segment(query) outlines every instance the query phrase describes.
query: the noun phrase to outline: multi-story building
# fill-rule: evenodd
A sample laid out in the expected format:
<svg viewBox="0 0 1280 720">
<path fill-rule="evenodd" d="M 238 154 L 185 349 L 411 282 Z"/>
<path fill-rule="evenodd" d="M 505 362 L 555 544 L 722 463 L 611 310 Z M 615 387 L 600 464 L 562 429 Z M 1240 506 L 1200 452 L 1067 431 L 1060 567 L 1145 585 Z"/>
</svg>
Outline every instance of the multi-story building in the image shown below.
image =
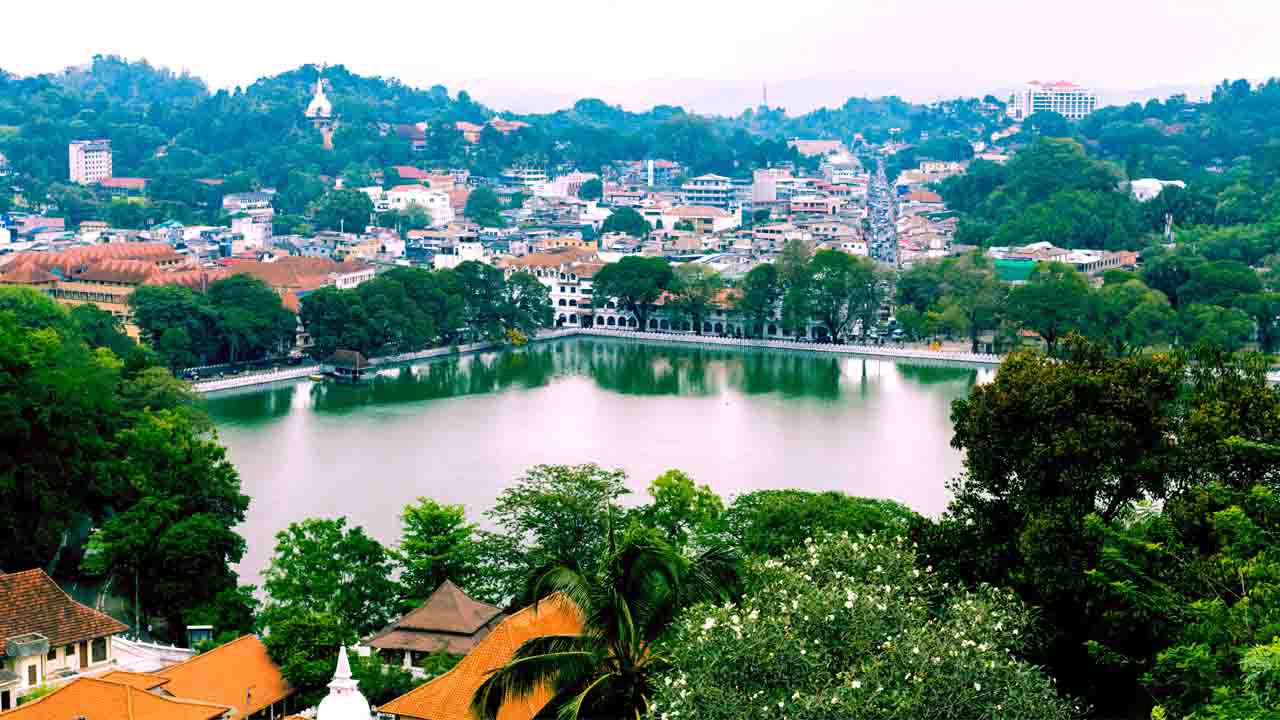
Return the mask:
<svg viewBox="0 0 1280 720">
<path fill-rule="evenodd" d="M 547 174 L 544 169 L 527 167 L 514 167 L 506 169 L 501 175 L 501 180 L 503 184 L 511 186 L 518 186 L 529 188 L 548 182 Z"/>
<path fill-rule="evenodd" d="M 1055 112 L 1070 120 L 1078 120 L 1093 112 L 1097 105 L 1097 97 L 1095 93 L 1083 87 L 1067 82 L 1045 83 L 1034 81 L 1027 83 L 1025 88 L 1012 94 L 1006 109 L 1007 117 L 1020 122 L 1036 112 Z"/>
<path fill-rule="evenodd" d="M 728 177 L 712 174 L 707 174 L 690 179 L 682 184 L 680 191 L 681 204 L 715 207 L 728 211 L 732 209 L 735 204 L 737 190 Z"/>
<path fill-rule="evenodd" d="M 112 176 L 112 153 L 110 140 L 85 140 L 75 141 L 69 144 L 69 175 L 72 182 L 84 185 L 94 184 L 101 180 Z"/>
</svg>

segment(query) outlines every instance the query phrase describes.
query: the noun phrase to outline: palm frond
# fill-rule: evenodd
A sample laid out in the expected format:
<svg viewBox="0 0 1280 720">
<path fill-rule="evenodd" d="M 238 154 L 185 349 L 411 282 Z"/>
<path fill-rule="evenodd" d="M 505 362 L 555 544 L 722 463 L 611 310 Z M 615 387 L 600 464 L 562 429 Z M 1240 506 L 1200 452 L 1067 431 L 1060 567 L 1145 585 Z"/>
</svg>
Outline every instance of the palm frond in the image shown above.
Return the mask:
<svg viewBox="0 0 1280 720">
<path fill-rule="evenodd" d="M 614 677 L 612 673 L 607 673 L 599 676 L 571 698 L 559 706 L 557 713 L 558 720 L 578 720 L 583 706 L 591 692 L 598 689 L 604 690 L 609 681 Z"/>
<path fill-rule="evenodd" d="M 494 670 L 475 691 L 471 703 L 472 712 L 483 720 L 496 720 L 499 710 L 504 703 L 520 698 L 527 697 L 540 687 L 549 686 L 558 690 L 575 685 L 590 675 L 591 671 L 598 663 L 597 653 L 578 651 L 563 651 L 516 658 Z"/>
</svg>

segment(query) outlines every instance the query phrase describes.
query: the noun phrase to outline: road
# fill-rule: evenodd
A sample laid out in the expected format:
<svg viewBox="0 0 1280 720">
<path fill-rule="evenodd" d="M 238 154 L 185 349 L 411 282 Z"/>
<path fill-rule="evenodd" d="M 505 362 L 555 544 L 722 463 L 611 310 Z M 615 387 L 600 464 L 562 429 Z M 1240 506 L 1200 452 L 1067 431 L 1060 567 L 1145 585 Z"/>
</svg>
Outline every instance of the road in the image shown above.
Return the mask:
<svg viewBox="0 0 1280 720">
<path fill-rule="evenodd" d="M 885 175 L 884 163 L 880 162 L 870 181 L 867 198 L 868 215 L 871 229 L 871 234 L 868 246 L 870 256 L 877 261 L 897 267 L 899 263 L 896 230 L 896 197 Z"/>
</svg>

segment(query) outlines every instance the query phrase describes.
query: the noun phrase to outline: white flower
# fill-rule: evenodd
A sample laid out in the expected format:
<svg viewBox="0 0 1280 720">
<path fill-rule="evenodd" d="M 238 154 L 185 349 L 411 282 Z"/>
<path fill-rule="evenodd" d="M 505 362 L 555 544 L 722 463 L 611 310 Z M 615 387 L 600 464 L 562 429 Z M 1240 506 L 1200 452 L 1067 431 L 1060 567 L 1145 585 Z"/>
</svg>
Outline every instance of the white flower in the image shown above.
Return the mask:
<svg viewBox="0 0 1280 720">
<path fill-rule="evenodd" d="M 980 683 L 976 682 L 975 681 L 974 686 L 975 691 L 981 691 L 981 687 Z"/>
<path fill-rule="evenodd" d="M 860 689 L 861 687 L 861 682 L 858 680 L 854 679 L 851 683 L 851 687 L 854 689 Z"/>
<path fill-rule="evenodd" d="M 702 628 L 704 631 L 712 629 L 716 626 L 716 621 L 713 617 L 709 617 L 703 622 Z"/>
</svg>

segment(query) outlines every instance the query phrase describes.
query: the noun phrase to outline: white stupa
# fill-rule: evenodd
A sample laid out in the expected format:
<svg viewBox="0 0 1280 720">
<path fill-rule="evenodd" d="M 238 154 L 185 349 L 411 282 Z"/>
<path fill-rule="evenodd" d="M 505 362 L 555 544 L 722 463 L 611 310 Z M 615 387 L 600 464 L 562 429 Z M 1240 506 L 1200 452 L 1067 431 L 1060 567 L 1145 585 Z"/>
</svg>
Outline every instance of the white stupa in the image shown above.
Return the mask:
<svg viewBox="0 0 1280 720">
<path fill-rule="evenodd" d="M 335 673 L 332 680 L 328 685 L 329 693 L 318 706 L 316 720 L 369 720 L 371 716 L 371 709 L 368 702 L 358 689 L 358 681 L 352 678 L 346 648 L 341 646 Z"/>
<path fill-rule="evenodd" d="M 325 93 L 323 85 L 323 79 L 318 73 L 314 94 L 312 99 L 305 112 L 306 117 L 313 120 L 328 118 L 332 116 L 332 105 Z M 322 67 L 320 73 L 324 72 Z"/>
</svg>

